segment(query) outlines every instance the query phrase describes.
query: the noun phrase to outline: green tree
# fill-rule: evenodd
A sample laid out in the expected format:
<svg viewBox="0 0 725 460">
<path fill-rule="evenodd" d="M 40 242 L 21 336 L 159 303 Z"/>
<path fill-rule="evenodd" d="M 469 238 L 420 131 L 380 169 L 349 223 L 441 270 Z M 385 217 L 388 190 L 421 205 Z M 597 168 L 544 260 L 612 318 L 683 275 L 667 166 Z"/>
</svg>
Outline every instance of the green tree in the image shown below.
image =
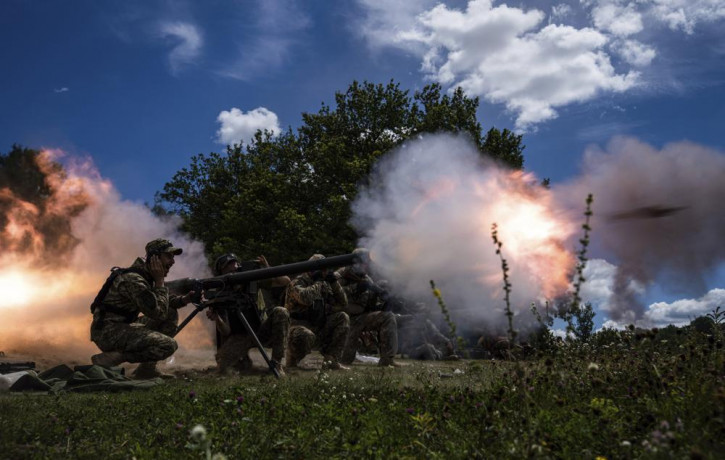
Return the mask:
<svg viewBox="0 0 725 460">
<path fill-rule="evenodd" d="M 259 131 L 249 144 L 229 146 L 225 154 L 200 154 L 193 157 L 190 166 L 179 171 L 157 196 L 155 208 L 160 212 L 174 212 L 182 217 L 184 230 L 204 242 L 210 256 L 230 250 L 249 258 L 263 252 L 274 263 L 302 260 L 314 253 L 335 254 L 352 251 L 359 236 L 349 224 L 351 213 L 350 204 L 355 198 L 360 185 L 365 184 L 376 160 L 406 140 L 422 133 L 446 131 L 467 134 L 482 153 L 519 169 L 523 164 L 521 136 L 493 128 L 484 136 L 476 115 L 479 102 L 477 98 L 468 98 L 459 87 L 451 95 L 443 94 L 439 84 L 428 85 L 412 96 L 392 81 L 386 84 L 352 82 L 346 91 L 336 93 L 334 107 L 323 103 L 318 113 L 302 113 L 302 124 L 295 133 L 291 128 L 277 137 Z"/>
</svg>

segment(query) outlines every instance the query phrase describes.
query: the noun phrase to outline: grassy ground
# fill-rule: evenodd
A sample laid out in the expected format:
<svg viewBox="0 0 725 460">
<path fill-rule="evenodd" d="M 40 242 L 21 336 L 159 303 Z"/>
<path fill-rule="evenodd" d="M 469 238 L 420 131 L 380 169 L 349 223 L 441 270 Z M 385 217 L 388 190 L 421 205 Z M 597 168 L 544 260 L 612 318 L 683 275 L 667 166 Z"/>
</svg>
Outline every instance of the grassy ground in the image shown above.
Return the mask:
<svg viewBox="0 0 725 460">
<path fill-rule="evenodd" d="M 725 449 L 725 371 L 721 338 L 686 329 L 671 336 L 653 332 L 612 333 L 584 345 L 562 346 L 526 360 L 502 361 L 415 362 L 404 368 L 384 368 L 358 363 L 348 372 L 295 371 L 279 382 L 263 372 L 251 376 L 218 378 L 208 372 L 190 371 L 158 387 L 141 392 L 88 394 L 0 394 L 0 458 L 196 458 L 214 455 L 230 458 L 315 458 L 319 457 L 414 458 L 720 458 Z M 319 363 L 306 362 L 313 369 Z"/>
</svg>

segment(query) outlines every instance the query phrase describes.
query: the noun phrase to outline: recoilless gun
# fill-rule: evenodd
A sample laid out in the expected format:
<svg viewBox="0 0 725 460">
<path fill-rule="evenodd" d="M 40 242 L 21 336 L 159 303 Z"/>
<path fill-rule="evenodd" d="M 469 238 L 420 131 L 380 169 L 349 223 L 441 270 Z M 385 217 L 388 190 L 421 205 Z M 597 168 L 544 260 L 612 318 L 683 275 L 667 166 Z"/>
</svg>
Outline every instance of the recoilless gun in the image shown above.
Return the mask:
<svg viewBox="0 0 725 460">
<path fill-rule="evenodd" d="M 247 285 L 254 282 L 284 276 L 288 276 L 351 265 L 360 262 L 360 256 L 356 254 L 347 254 L 319 259 L 263 268 L 240 271 L 215 277 L 201 279 L 185 278 L 170 281 L 165 283 L 171 293 L 182 294 L 191 291 L 196 292 L 196 299 L 191 300 L 195 308 L 179 325 L 174 335 L 178 334 L 197 314 L 209 306 L 207 302 L 202 302 L 202 292 L 209 290 L 221 291 L 239 285 Z M 267 354 L 244 313 L 241 309 L 236 309 L 235 314 L 249 335 L 254 341 L 262 356 L 276 377 L 280 377 L 275 363 Z"/>
</svg>

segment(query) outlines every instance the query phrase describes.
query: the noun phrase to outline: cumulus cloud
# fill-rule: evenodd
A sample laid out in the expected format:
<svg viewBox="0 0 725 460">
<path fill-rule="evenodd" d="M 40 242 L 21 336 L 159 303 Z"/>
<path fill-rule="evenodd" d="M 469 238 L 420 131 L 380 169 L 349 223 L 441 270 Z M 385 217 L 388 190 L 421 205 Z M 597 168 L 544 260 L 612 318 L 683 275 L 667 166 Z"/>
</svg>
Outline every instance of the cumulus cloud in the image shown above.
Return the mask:
<svg viewBox="0 0 725 460">
<path fill-rule="evenodd" d="M 638 327 L 647 328 L 652 328 L 656 327 L 661 328 L 670 325 L 674 325 L 679 327 L 687 325 L 694 319 L 698 317 L 703 316 L 713 311 L 718 307 L 725 306 L 725 289 L 712 289 L 703 296 L 696 299 L 681 299 L 670 303 L 664 302 L 657 302 L 650 305 L 642 318 L 633 321 L 613 320 L 609 320 L 603 324 L 603 327 L 618 329 L 622 329 L 629 324 L 633 324 Z"/>
<path fill-rule="evenodd" d="M 641 14 L 635 10 L 635 4 L 620 5 L 615 3 L 603 3 L 593 8 L 591 14 L 593 22 L 596 28 L 606 31 L 618 36 L 627 36 L 638 33 L 643 30 L 643 23 Z"/>
<path fill-rule="evenodd" d="M 503 104 L 514 115 L 517 129 L 523 131 L 533 129 L 537 124 L 558 117 L 557 109 L 571 104 L 589 101 L 603 94 L 624 92 L 645 83 L 641 73 L 657 56 L 656 41 L 661 28 L 648 27 L 666 24 L 670 29 L 692 34 L 698 23 L 711 23 L 725 17 L 725 0 L 581 0 L 578 6 L 562 2 L 551 6 L 549 16 L 539 9 L 513 6 L 491 0 L 470 0 L 459 7 L 450 2 L 413 1 L 409 2 L 387 2 L 380 0 L 357 0 L 363 13 L 354 25 L 372 47 L 394 47 L 419 55 L 422 69 L 428 78 L 451 87 L 460 86 L 470 94 L 480 96 L 493 103 Z M 652 41 L 646 44 L 641 35 Z"/>
<path fill-rule="evenodd" d="M 203 43 L 202 36 L 195 25 L 189 23 L 179 22 L 169 22 L 159 25 L 159 33 L 161 37 L 172 39 L 176 44 L 168 56 L 171 72 L 175 75 L 185 66 L 194 63 L 199 56 Z"/>
<path fill-rule="evenodd" d="M 67 87 L 63 87 L 54 89 L 55 94 L 56 93 L 60 93 L 67 92 L 69 91 L 69 88 Z"/>
<path fill-rule="evenodd" d="M 586 101 L 603 92 L 621 92 L 635 86 L 638 76 L 637 72 L 617 73 L 605 49 L 610 39 L 605 34 L 592 28 L 578 29 L 572 26 L 551 24 L 541 27 L 546 14 L 536 9 L 526 10 L 505 5 L 493 6 L 489 0 L 471 0 L 463 11 L 440 4 L 416 16 L 412 26 L 405 30 L 386 35 L 389 45 L 414 49 L 416 44 L 422 50 L 422 69 L 429 78 L 450 86 L 461 86 L 468 94 L 481 95 L 491 102 L 505 104 L 510 111 L 516 114 L 516 125 L 519 130 L 529 129 L 536 124 L 557 117 L 556 108 L 575 102 Z"/>
<path fill-rule="evenodd" d="M 264 107 L 259 107 L 246 113 L 237 108 L 232 108 L 228 111 L 221 111 L 216 120 L 222 125 L 217 132 L 217 142 L 227 145 L 231 145 L 242 141 L 249 142 L 258 130 L 266 130 L 276 134 L 281 132 L 277 115 L 273 112 Z"/>
<path fill-rule="evenodd" d="M 636 40 L 623 40 L 615 45 L 616 50 L 627 63 L 637 67 L 644 67 L 649 65 L 655 57 L 656 53 L 655 49 Z"/>
</svg>

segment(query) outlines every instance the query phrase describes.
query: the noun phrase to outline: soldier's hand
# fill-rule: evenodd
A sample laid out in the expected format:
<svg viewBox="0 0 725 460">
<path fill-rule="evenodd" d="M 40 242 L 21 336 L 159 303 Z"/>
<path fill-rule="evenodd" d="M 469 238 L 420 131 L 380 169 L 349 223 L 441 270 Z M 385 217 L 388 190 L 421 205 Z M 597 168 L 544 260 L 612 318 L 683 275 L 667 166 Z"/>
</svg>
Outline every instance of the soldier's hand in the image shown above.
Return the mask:
<svg viewBox="0 0 725 460">
<path fill-rule="evenodd" d="M 218 317 L 218 315 L 215 310 L 209 309 L 207 309 L 206 314 L 206 315 L 210 320 L 215 321 Z"/>
<path fill-rule="evenodd" d="M 196 291 L 189 291 L 188 293 L 181 297 L 181 305 L 182 307 L 188 304 L 193 301 L 200 299 L 201 296 L 197 296 L 197 295 Z"/>
<path fill-rule="evenodd" d="M 329 283 L 335 283 L 339 279 L 337 274 L 335 272 L 331 271 L 329 271 L 325 276 L 325 281 L 327 281 Z"/>
<path fill-rule="evenodd" d="M 261 268 L 269 268 L 270 266 L 267 260 L 264 255 L 260 255 L 255 259 Z"/>
<path fill-rule="evenodd" d="M 357 287 L 356 289 L 357 293 L 362 293 L 370 289 L 371 285 L 368 281 L 364 280 L 357 283 Z"/>
<path fill-rule="evenodd" d="M 152 255 L 148 263 L 149 269 L 150 274 L 156 284 L 159 285 L 163 284 L 165 276 L 165 269 L 159 255 Z"/>
</svg>

